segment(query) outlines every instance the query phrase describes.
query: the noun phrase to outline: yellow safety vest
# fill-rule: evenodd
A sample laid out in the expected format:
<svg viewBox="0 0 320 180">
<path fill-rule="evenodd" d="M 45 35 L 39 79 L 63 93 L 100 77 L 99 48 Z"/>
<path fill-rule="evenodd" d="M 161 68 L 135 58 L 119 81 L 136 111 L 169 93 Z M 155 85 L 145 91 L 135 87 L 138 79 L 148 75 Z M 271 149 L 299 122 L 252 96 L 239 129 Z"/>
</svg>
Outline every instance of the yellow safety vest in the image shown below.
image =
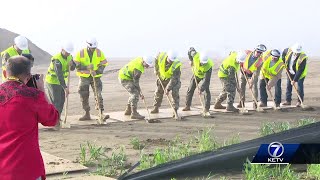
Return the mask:
<svg viewBox="0 0 320 180">
<path fill-rule="evenodd" d="M 53 60 L 57 60 L 62 64 L 62 68 L 63 76 L 65 80 L 66 84 L 67 83 L 67 79 L 69 72 L 69 62 L 73 59 L 72 55 L 69 55 L 66 60 L 61 53 L 59 53 L 57 54 L 50 59 L 52 60 L 48 69 L 48 71 L 46 77 L 46 82 L 50 84 L 53 84 L 60 85 L 60 83 L 58 79 L 58 77 L 54 69 L 54 67 Z"/>
<path fill-rule="evenodd" d="M 305 60 L 307 60 L 307 57 L 305 53 L 303 52 L 301 52 L 296 63 L 296 71 L 298 70 L 301 63 Z M 293 53 L 291 49 L 289 48 L 287 53 L 285 57 L 285 62 L 286 66 L 288 66 L 289 60 L 290 60 Z M 306 77 L 307 73 L 307 63 L 306 66 L 303 72 L 300 77 L 301 80 L 303 78 Z"/>
<path fill-rule="evenodd" d="M 235 68 L 236 73 L 240 68 L 240 64 L 236 62 L 237 53 L 235 52 L 231 52 L 231 53 L 227 58 L 223 60 L 222 64 L 219 69 L 218 73 L 218 77 L 220 78 L 224 78 L 228 77 L 228 69 L 232 67 Z"/>
<path fill-rule="evenodd" d="M 252 55 L 253 57 L 253 52 L 251 51 L 247 51 L 247 55 L 243 65 L 244 70 L 248 70 L 252 72 L 252 73 L 258 69 L 258 67 L 260 67 L 262 65 L 263 61 L 260 55 L 255 62 L 249 67 L 248 68 L 249 64 L 249 60 Z"/>
<path fill-rule="evenodd" d="M 274 77 L 284 68 L 285 64 L 283 62 L 282 58 L 279 57 L 279 58 L 275 64 L 271 67 L 270 66 L 271 62 L 273 58 L 271 55 L 270 51 L 264 55 L 264 62 L 262 67 L 262 71 L 259 73 L 263 75 L 263 77 L 268 78 L 270 80 Z"/>
<path fill-rule="evenodd" d="M 141 73 L 145 73 L 144 72 L 143 60 L 142 57 L 138 57 L 132 60 L 127 64 L 119 70 L 119 74 L 118 75 L 119 79 L 124 80 L 133 80 L 133 73 L 135 69 L 139 70 Z"/>
<path fill-rule="evenodd" d="M 159 69 L 160 77 L 162 80 L 170 79 L 172 77 L 173 73 L 176 69 L 181 68 L 182 63 L 178 60 L 174 60 L 169 69 L 166 72 L 166 68 L 167 54 L 164 52 L 163 52 L 159 54 L 158 59 L 158 65 Z"/>
<path fill-rule="evenodd" d="M 26 54 L 30 54 L 30 50 L 29 49 L 27 50 L 23 50 L 21 54 L 19 54 L 15 48 L 13 47 L 15 46 L 11 46 L 5 50 L 1 52 L 1 57 L 4 58 L 5 54 L 8 53 L 10 57 L 16 56 L 17 55 Z M 3 61 L 2 62 L 2 71 L 5 70 L 6 70 L 6 65 L 5 63 L 7 62 Z M 4 76 L 2 76 L 2 80 L 4 83 L 5 79 Z"/>
<path fill-rule="evenodd" d="M 77 53 L 75 58 L 74 60 L 75 62 L 79 62 L 82 66 L 87 66 L 91 64 L 93 64 L 93 71 L 96 71 L 98 68 L 98 64 L 106 59 L 103 52 L 99 49 L 96 48 L 94 52 L 93 53 L 92 58 L 92 62 L 90 62 L 90 58 L 88 54 L 88 50 L 86 48 Z M 90 74 L 80 70 L 77 70 L 77 76 L 88 78 L 90 75 Z M 93 77 L 101 77 L 102 75 L 103 74 L 98 74 Z M 104 64 L 104 66 L 107 66 L 109 64 Z"/>
<path fill-rule="evenodd" d="M 200 64 L 200 57 L 199 53 L 196 53 L 194 57 L 193 58 L 193 65 L 194 69 L 193 70 L 196 77 L 203 79 L 205 75 L 205 74 L 214 64 L 212 60 L 213 59 L 209 59 L 207 63 L 203 65 Z"/>
</svg>

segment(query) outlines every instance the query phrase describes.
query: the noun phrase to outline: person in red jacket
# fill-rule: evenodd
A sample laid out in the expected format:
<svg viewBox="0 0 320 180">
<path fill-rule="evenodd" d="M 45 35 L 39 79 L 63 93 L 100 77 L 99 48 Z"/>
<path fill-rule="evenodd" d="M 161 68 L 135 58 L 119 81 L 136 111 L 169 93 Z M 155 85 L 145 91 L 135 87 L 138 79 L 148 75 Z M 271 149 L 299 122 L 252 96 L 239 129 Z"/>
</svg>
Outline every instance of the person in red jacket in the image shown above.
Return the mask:
<svg viewBox="0 0 320 180">
<path fill-rule="evenodd" d="M 26 57 L 20 56 L 14 56 L 8 59 L 7 68 L 3 73 L 7 81 L 0 85 L 0 158 L 0 180 L 42 180 L 46 179 L 43 159 L 40 153 L 38 131 L 38 122 L 45 126 L 55 126 L 59 118 L 59 114 L 55 107 L 49 103 L 45 94 L 43 76 L 36 80 L 37 88 L 25 86 L 31 77 L 31 62 Z"/>
</svg>

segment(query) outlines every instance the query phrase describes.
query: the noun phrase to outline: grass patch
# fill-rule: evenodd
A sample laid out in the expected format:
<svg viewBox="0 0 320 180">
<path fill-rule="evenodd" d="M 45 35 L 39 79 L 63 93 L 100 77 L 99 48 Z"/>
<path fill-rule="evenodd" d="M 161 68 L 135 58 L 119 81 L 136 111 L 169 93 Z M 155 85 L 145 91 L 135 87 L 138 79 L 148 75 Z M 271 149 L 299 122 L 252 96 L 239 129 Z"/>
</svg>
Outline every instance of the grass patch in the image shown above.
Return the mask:
<svg viewBox="0 0 320 180">
<path fill-rule="evenodd" d="M 133 149 L 138 150 L 142 150 L 145 146 L 146 145 L 142 144 L 140 140 L 136 137 L 132 138 L 132 140 L 131 138 L 130 143 L 133 147 Z"/>
</svg>

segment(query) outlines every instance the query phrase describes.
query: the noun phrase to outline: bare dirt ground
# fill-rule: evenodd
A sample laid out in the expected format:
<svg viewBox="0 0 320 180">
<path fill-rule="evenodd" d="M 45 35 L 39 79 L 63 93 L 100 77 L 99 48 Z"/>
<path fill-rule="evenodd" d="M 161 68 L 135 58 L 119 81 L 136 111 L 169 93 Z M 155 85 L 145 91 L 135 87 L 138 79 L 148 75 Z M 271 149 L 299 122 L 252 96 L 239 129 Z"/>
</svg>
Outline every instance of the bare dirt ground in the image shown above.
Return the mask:
<svg viewBox="0 0 320 180">
<path fill-rule="evenodd" d="M 216 114 L 214 119 L 204 119 L 199 116 L 188 117 L 185 121 L 179 122 L 170 119 L 162 120 L 162 123 L 152 124 L 147 124 L 143 121 L 123 122 L 111 123 L 110 125 L 102 127 L 90 126 L 74 126 L 70 129 L 63 129 L 58 132 L 54 132 L 40 129 L 40 140 L 41 150 L 54 155 L 74 161 L 78 159 L 80 152 L 80 144 L 87 141 L 94 142 L 99 145 L 114 149 L 124 146 L 130 162 L 135 164 L 139 159 L 139 150 L 134 150 L 130 142 L 131 138 L 136 137 L 143 141 L 147 142 L 146 151 L 151 151 L 157 147 L 163 147 L 166 143 L 162 142 L 172 140 L 178 135 L 183 139 L 187 140 L 197 135 L 199 130 L 202 130 L 207 127 L 214 127 L 213 134 L 221 141 L 239 133 L 240 139 L 242 141 L 253 139 L 259 136 L 259 129 L 263 122 L 274 122 L 286 121 L 293 122 L 303 118 L 311 118 L 320 119 L 319 86 L 320 88 L 319 73 L 320 63 L 315 59 L 309 60 L 309 72 L 305 81 L 305 104 L 315 107 L 315 111 L 303 111 L 300 109 L 292 109 L 287 112 L 275 112 L 269 109 L 267 113 L 261 113 L 253 112 L 253 114 L 248 116 L 237 114 Z M 123 111 L 126 105 L 128 95 L 124 88 L 118 83 L 118 69 L 128 62 L 124 60 L 112 60 L 105 71 L 109 71 L 103 76 L 103 95 L 106 112 L 117 111 Z M 140 84 L 148 105 L 152 107 L 156 78 L 153 73 L 153 69 L 148 69 L 142 77 Z M 79 95 L 77 92 L 78 79 L 73 71 L 71 82 L 71 93 L 69 103 L 69 115 L 79 115 L 83 113 Z M 191 74 L 190 67 L 185 60 L 182 75 L 182 86 L 180 90 L 180 107 L 183 107 L 185 103 L 185 97 Z M 217 76 L 217 70 L 221 62 L 215 62 L 214 69 L 211 80 L 212 105 L 221 90 L 221 84 Z M 286 77 L 283 72 L 282 91 L 282 100 L 284 103 L 285 97 L 285 91 Z M 47 68 L 46 66 L 38 66 L 33 68 L 33 72 L 38 72 L 45 73 Z M 98 115 L 94 108 L 93 99 L 93 94 L 91 89 L 90 100 L 92 110 L 91 114 Z M 200 105 L 199 99 L 195 95 L 193 105 Z M 227 177 L 236 179 L 240 179 L 242 175 L 231 175 Z M 162 108 L 170 107 L 165 99 L 164 99 Z M 251 96 L 247 89 L 247 101 L 251 100 Z M 296 94 L 293 90 L 294 103 L 296 103 Z M 141 100 L 138 106 L 143 107 Z M 238 94 L 235 101 L 238 102 Z M 49 176 L 48 179 L 55 179 Z"/>
</svg>

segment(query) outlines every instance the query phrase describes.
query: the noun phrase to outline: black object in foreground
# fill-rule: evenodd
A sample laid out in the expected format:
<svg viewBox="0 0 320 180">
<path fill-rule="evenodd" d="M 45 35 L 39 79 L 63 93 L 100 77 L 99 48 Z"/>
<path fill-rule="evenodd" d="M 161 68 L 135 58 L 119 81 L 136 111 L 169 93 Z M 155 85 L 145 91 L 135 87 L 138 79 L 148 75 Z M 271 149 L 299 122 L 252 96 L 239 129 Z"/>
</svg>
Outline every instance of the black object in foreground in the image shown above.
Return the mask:
<svg viewBox="0 0 320 180">
<path fill-rule="evenodd" d="M 220 172 L 241 171 L 247 158 L 251 161 L 256 154 L 261 144 L 265 144 L 274 142 L 289 143 L 299 143 L 303 144 L 312 143 L 320 143 L 320 122 L 301 127 L 292 129 L 263 137 L 232 145 L 221 148 L 214 151 L 206 152 L 187 157 L 182 159 L 159 165 L 121 178 L 121 180 L 155 180 L 177 178 L 207 177 L 210 173 L 213 175 Z"/>
</svg>

